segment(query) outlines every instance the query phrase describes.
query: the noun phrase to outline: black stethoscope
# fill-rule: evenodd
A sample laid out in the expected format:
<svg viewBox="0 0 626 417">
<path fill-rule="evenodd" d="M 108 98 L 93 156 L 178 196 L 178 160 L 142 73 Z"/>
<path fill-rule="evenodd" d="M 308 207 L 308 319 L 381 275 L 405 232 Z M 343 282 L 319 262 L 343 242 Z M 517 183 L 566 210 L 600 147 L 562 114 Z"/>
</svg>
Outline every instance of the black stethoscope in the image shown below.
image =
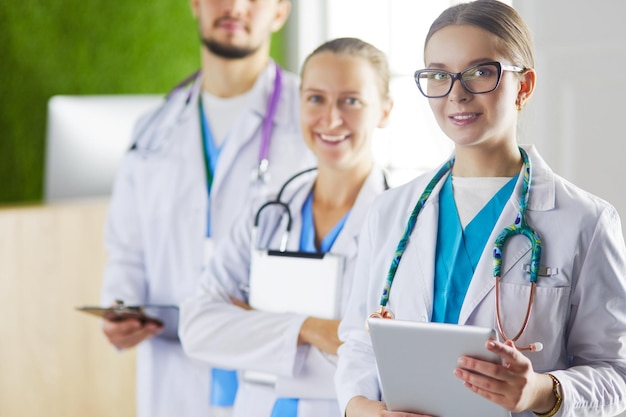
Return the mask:
<svg viewBox="0 0 626 417">
<path fill-rule="evenodd" d="M 518 213 L 514 223 L 502 230 L 494 242 L 493 257 L 493 275 L 495 279 L 496 299 L 496 319 L 498 330 L 504 341 L 516 342 L 525 330 L 528 324 L 534 298 L 541 256 L 542 243 L 539 234 L 526 223 L 525 215 L 529 199 L 531 183 L 531 165 L 526 151 L 519 146 L 520 153 L 523 159 L 523 180 Z M 500 289 L 501 267 L 503 255 L 503 248 L 507 240 L 515 235 L 523 235 L 531 242 L 530 280 L 531 287 L 525 319 L 519 331 L 513 338 L 509 338 L 505 333 L 501 318 L 500 307 Z M 405 251 L 419 214 L 438 182 L 451 170 L 454 163 L 454 157 L 444 164 L 431 180 L 418 200 L 409 218 L 402 236 L 397 246 L 394 257 L 389 268 L 380 300 L 380 305 L 377 311 L 369 315 L 370 318 L 379 318 L 394 319 L 393 315 L 386 307 L 389 300 L 390 291 L 401 259 Z M 519 350 L 541 351 L 544 346 L 538 341 L 527 346 L 515 347 Z"/>
<path fill-rule="evenodd" d="M 261 214 L 262 214 L 263 210 L 270 206 L 276 205 L 282 208 L 287 219 L 287 223 L 281 239 L 279 250 L 281 252 L 285 252 L 287 243 L 292 227 L 292 215 L 288 204 L 282 201 L 282 196 L 288 185 L 301 176 L 313 171 L 317 170 L 317 167 L 312 167 L 299 172 L 294 175 L 287 180 L 285 182 L 280 189 L 275 199 L 268 201 L 262 205 L 260 207 L 257 211 L 254 219 L 252 237 L 251 241 L 254 246 L 258 232 L 257 232 Z M 384 190 L 390 189 L 385 175 L 383 175 Z"/>
<path fill-rule="evenodd" d="M 262 205 L 260 207 L 255 214 L 251 241 L 253 246 L 255 245 L 258 232 L 258 226 L 262 212 L 269 206 L 278 206 L 282 208 L 287 219 L 287 223 L 281 241 L 279 248 L 279 252 L 285 252 L 288 239 L 291 232 L 292 224 L 292 215 L 288 204 L 282 201 L 282 196 L 288 185 L 301 176 L 313 171 L 317 170 L 317 167 L 312 167 L 297 173 L 288 179 L 281 187 L 275 199 L 268 201 Z"/>
</svg>

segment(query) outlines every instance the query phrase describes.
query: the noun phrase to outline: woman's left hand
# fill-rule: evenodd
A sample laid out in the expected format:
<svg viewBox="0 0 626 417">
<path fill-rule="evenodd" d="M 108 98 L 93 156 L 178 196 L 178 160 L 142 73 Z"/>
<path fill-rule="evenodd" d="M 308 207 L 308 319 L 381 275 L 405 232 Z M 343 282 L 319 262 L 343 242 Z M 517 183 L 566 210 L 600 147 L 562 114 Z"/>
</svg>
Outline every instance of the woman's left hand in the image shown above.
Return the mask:
<svg viewBox="0 0 626 417">
<path fill-rule="evenodd" d="M 496 364 L 463 355 L 459 360 L 459 366 L 454 372 L 456 377 L 464 381 L 465 385 L 474 392 L 512 412 L 518 412 L 529 410 L 541 413 L 551 409 L 555 401 L 552 391 L 552 381 L 549 376 L 534 372 L 531 361 L 513 346 L 512 342 L 503 343 L 496 341 L 489 341 L 486 346 L 488 350 L 497 354 L 502 360 L 502 364 Z"/>
</svg>

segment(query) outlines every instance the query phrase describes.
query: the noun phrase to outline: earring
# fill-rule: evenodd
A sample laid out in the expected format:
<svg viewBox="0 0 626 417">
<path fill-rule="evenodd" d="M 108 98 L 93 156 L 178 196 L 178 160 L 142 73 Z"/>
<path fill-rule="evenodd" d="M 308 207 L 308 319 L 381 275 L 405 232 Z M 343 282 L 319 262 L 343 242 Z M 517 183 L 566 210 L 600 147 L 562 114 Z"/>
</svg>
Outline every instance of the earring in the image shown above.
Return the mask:
<svg viewBox="0 0 626 417">
<path fill-rule="evenodd" d="M 516 99 L 515 105 L 517 110 L 520 111 L 521 111 L 522 107 L 521 101 L 519 98 L 517 101 Z"/>
</svg>

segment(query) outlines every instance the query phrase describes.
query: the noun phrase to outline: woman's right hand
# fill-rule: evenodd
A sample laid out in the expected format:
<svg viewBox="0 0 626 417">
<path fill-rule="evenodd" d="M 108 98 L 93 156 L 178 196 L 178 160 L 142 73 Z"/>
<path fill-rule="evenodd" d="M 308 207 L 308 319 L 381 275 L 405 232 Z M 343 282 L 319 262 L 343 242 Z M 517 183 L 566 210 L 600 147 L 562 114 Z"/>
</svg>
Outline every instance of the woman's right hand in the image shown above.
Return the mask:
<svg viewBox="0 0 626 417">
<path fill-rule="evenodd" d="M 362 396 L 355 396 L 347 404 L 345 413 L 346 417 L 433 417 L 427 415 L 393 411 L 388 411 L 384 402 L 377 401 L 368 399 Z"/>
<path fill-rule="evenodd" d="M 341 344 L 337 332 L 339 324 L 339 320 L 331 320 L 312 317 L 308 317 L 304 322 L 300 330 L 298 343 L 303 344 L 310 344 L 316 347 L 321 351 L 333 355 L 337 355 L 337 349 Z"/>
<path fill-rule="evenodd" d="M 142 324 L 138 319 L 130 319 L 119 321 L 113 321 L 104 319 L 102 326 L 103 332 L 108 339 L 110 343 L 114 345 L 117 349 L 125 349 L 133 347 L 145 340 L 163 331 L 163 327 L 153 322 L 149 322 Z"/>
</svg>

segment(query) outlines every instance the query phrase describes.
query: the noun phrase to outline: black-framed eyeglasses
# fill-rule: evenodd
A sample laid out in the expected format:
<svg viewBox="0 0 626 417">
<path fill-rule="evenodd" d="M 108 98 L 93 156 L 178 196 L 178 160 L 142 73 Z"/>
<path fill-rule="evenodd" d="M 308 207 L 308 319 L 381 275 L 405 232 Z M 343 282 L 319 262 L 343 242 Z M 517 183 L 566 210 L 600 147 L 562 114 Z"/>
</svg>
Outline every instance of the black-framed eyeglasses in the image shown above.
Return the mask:
<svg viewBox="0 0 626 417">
<path fill-rule="evenodd" d="M 455 80 L 459 80 L 461 84 L 469 93 L 476 94 L 481 94 L 488 93 L 495 90 L 499 85 L 503 71 L 523 72 L 524 68 L 516 66 L 506 65 L 496 61 L 478 64 L 458 73 L 452 73 L 447 71 L 435 69 L 423 69 L 415 72 L 414 77 L 416 83 L 421 93 L 428 98 L 438 98 L 447 96 L 452 89 Z"/>
</svg>

